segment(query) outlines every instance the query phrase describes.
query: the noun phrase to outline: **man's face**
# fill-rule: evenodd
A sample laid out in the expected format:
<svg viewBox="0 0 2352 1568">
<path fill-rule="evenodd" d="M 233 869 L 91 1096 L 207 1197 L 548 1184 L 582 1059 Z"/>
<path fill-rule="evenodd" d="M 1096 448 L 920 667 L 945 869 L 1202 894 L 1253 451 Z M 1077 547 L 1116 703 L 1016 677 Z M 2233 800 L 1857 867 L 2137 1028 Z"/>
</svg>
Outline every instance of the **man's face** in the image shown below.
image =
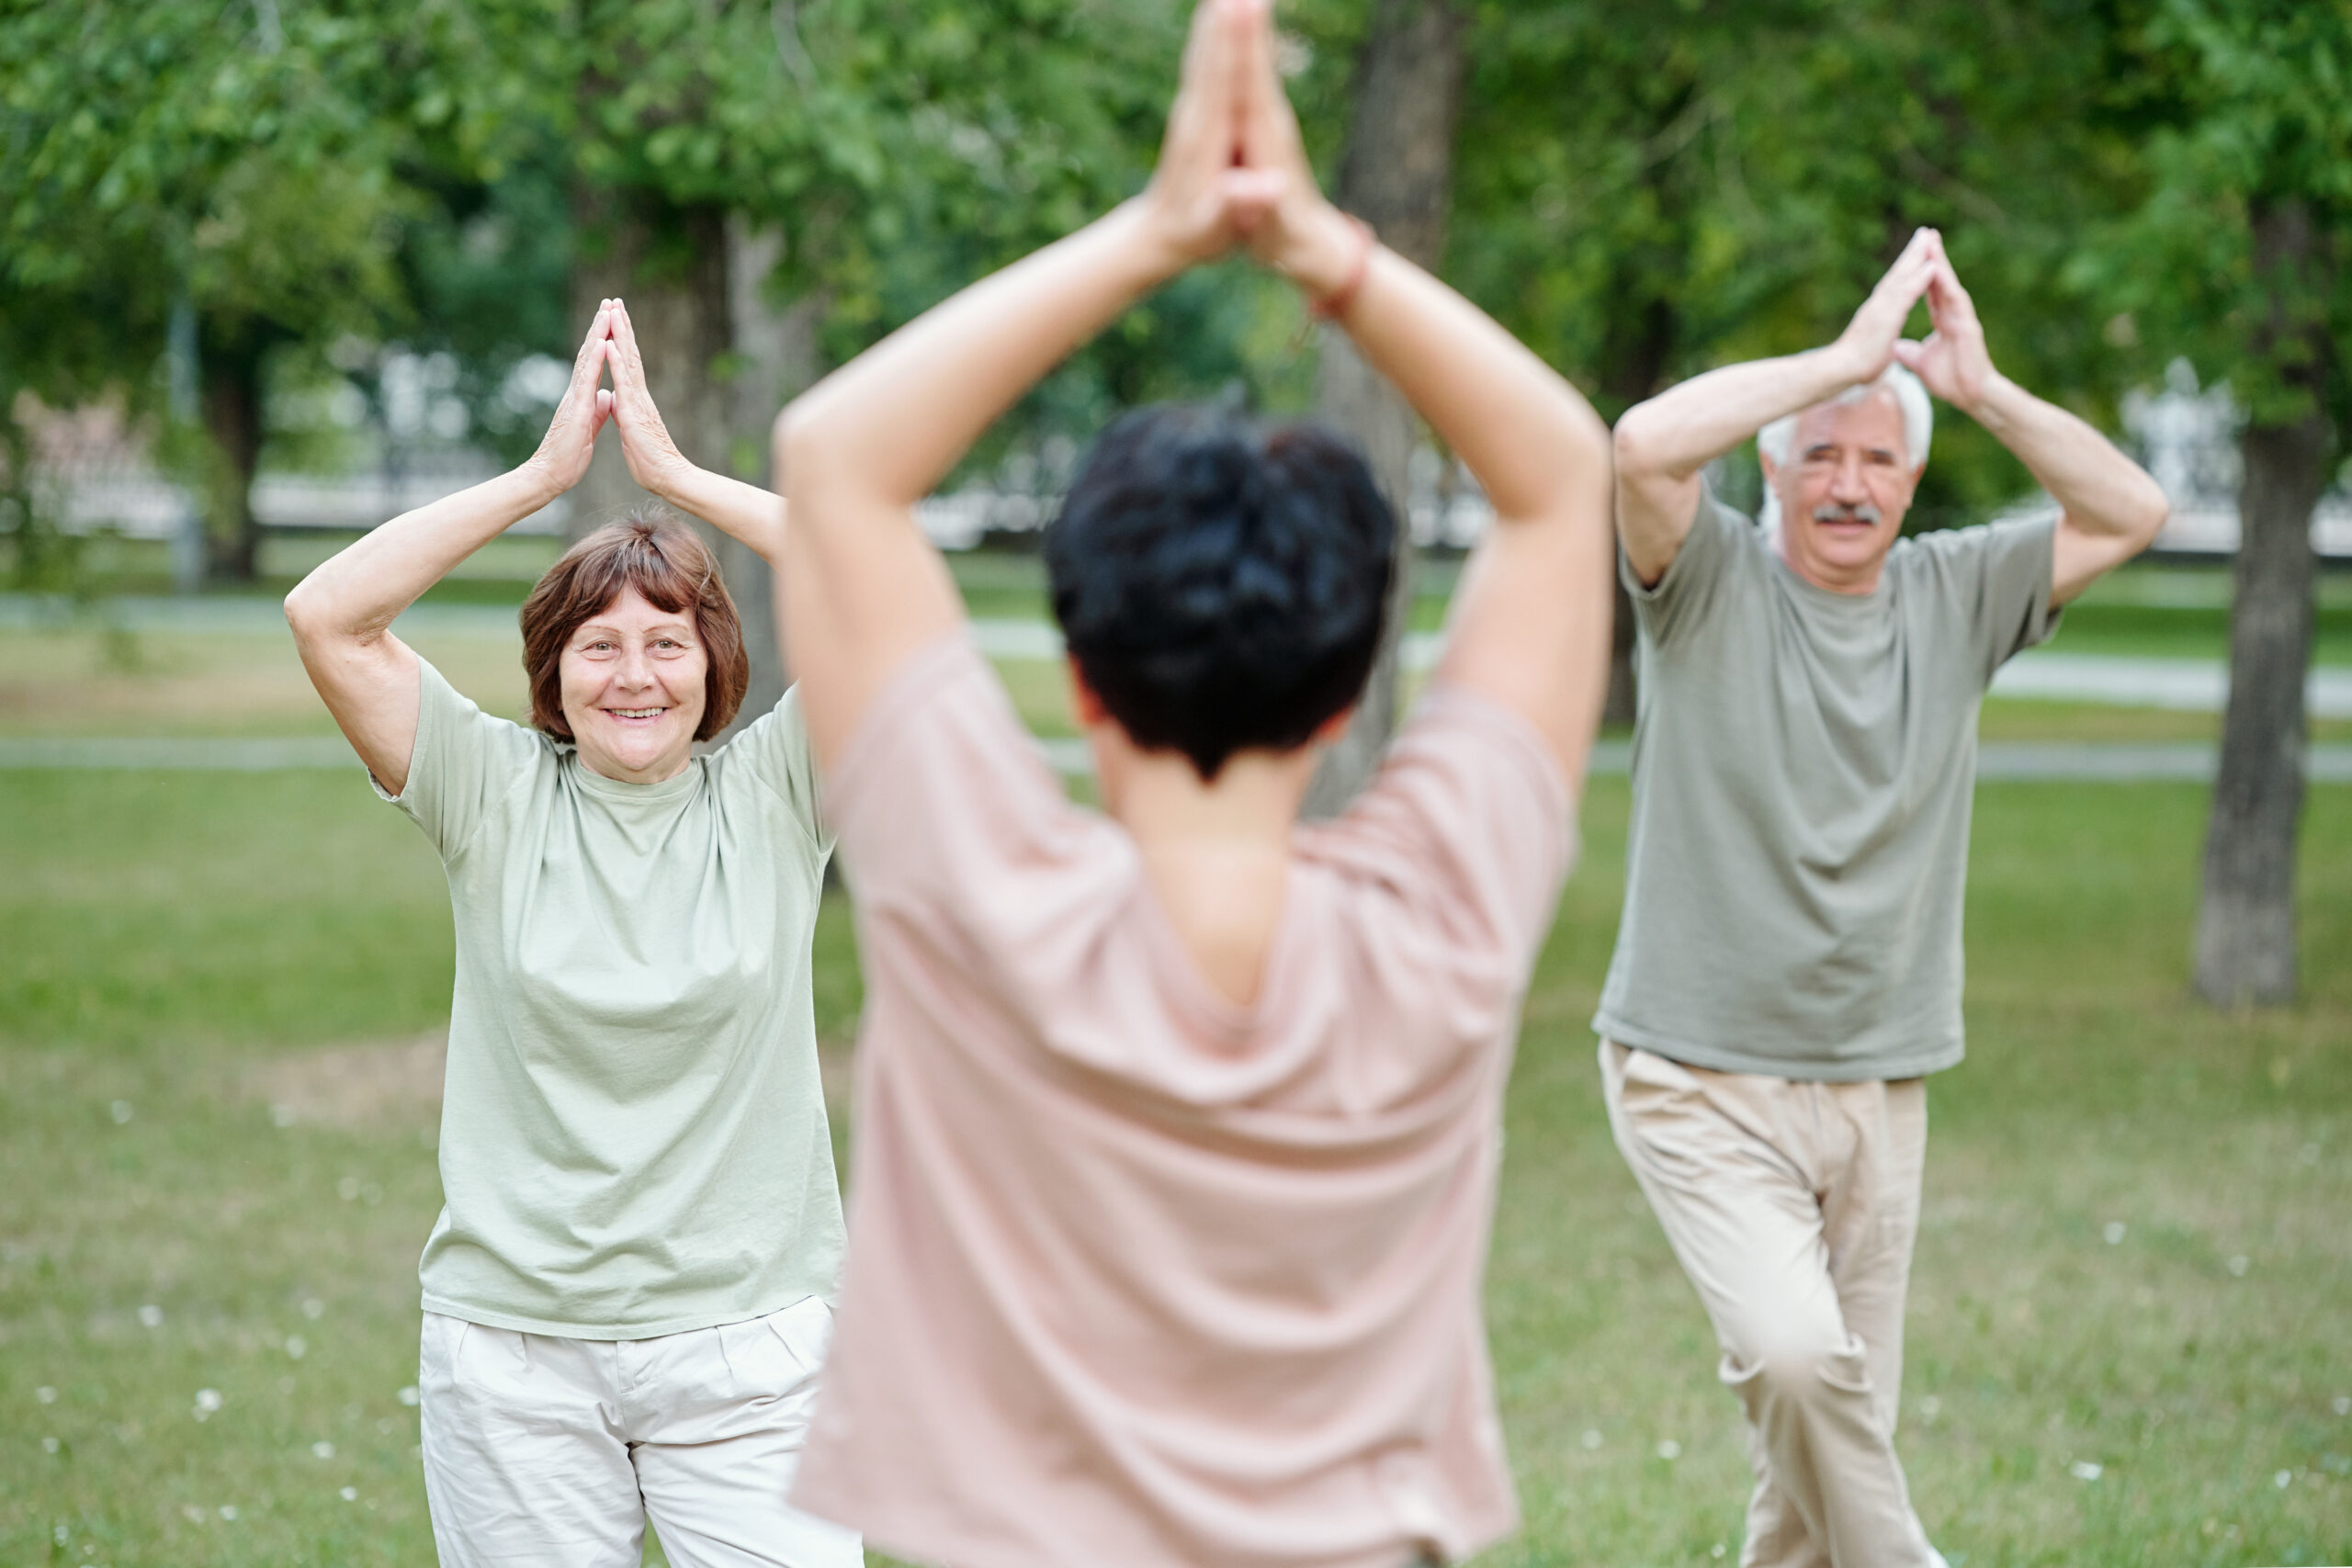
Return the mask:
<svg viewBox="0 0 2352 1568">
<path fill-rule="evenodd" d="M 1781 549 L 1792 569 L 1817 585 L 1838 592 L 1865 592 L 1875 587 L 1881 564 L 1894 542 L 1916 490 L 1919 471 L 1907 457 L 1901 408 L 1893 391 L 1881 389 L 1858 402 L 1817 405 L 1801 414 L 1786 467 L 1764 462 L 1765 477 L 1780 501 L 1782 516 Z"/>
</svg>

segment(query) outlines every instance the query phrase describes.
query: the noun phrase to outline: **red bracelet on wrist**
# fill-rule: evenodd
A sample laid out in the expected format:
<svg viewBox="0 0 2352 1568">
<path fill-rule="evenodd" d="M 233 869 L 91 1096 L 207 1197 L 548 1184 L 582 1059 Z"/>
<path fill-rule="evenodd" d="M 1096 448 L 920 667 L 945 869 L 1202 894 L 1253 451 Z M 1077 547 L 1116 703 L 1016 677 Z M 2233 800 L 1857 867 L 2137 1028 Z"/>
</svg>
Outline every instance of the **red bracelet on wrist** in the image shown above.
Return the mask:
<svg viewBox="0 0 2352 1568">
<path fill-rule="evenodd" d="M 1336 321 L 1348 310 L 1366 281 L 1372 256 L 1379 243 L 1375 232 L 1369 223 L 1352 214 L 1342 214 L 1353 227 L 1359 238 L 1359 243 L 1347 274 L 1341 283 L 1328 293 L 1311 301 L 1310 312 L 1317 320 Z"/>
</svg>

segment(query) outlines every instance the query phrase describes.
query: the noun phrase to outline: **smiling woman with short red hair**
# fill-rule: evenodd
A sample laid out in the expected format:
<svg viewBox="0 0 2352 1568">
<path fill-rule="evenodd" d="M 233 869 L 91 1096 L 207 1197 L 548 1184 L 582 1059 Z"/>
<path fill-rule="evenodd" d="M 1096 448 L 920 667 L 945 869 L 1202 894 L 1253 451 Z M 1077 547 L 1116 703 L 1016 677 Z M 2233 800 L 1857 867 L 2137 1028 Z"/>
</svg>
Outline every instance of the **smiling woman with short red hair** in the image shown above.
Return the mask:
<svg viewBox="0 0 2352 1568">
<path fill-rule="evenodd" d="M 540 450 L 518 470 L 386 523 L 313 572 L 286 602 L 305 667 L 385 798 L 419 824 L 446 864 L 457 927 L 457 959 L 440 1156 L 446 1206 L 423 1257 L 422 1449 L 436 1541 L 444 1564 L 635 1565 L 649 1515 L 673 1563 L 849 1568 L 863 1562 L 858 1537 L 786 1505 L 829 1338 L 843 1228 L 815 1050 L 809 950 L 831 835 L 817 811 L 816 770 L 797 691 L 724 743 L 695 755 L 735 718 L 749 676 L 740 620 L 709 548 L 683 521 L 647 516 L 605 525 L 565 552 L 522 608 L 531 728 L 486 716 L 390 632 L 393 618 L 474 549 L 577 483 L 607 417 L 640 485 L 778 561 L 786 524 L 779 498 L 688 464 L 653 410 L 626 310 L 605 302 Z"/>
<path fill-rule="evenodd" d="M 705 700 L 689 739 L 706 741 L 731 723 L 749 681 L 749 660 L 742 642 L 741 619 L 711 551 L 691 529 L 670 518 L 639 515 L 605 525 L 571 547 L 537 582 L 521 610 L 525 667 L 529 678 L 533 724 L 559 740 L 575 740 L 574 726 L 564 711 L 567 676 L 582 684 L 598 660 L 589 649 L 569 647 L 582 629 L 604 631 L 606 610 L 632 593 L 661 615 L 688 617 L 705 652 Z"/>
</svg>

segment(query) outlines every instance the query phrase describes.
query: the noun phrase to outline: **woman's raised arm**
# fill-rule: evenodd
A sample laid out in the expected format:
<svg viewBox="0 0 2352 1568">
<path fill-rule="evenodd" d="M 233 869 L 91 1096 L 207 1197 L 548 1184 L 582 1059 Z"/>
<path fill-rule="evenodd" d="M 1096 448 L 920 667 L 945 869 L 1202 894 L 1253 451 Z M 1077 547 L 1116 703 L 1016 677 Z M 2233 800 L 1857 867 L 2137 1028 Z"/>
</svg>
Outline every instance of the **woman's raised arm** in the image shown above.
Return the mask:
<svg viewBox="0 0 2352 1568">
<path fill-rule="evenodd" d="M 962 606 L 943 562 L 915 524 L 912 511 L 994 420 L 1070 353 L 1169 277 L 1232 249 L 1266 181 L 1237 164 L 1238 90 L 1249 28 L 1262 23 L 1264 0 L 1204 0 L 1197 9 L 1159 165 L 1146 192 L 1091 225 L 956 295 L 826 379 L 786 410 L 777 423 L 777 463 L 792 517 L 779 595 L 787 646 L 819 757 L 830 762 L 902 660 L 957 623 Z"/>
<path fill-rule="evenodd" d="M 396 795 L 405 788 L 420 705 L 415 655 L 389 630 L 394 618 L 481 546 L 576 485 L 586 468 L 597 431 L 612 409 L 612 394 L 596 384 L 607 354 L 615 301 L 605 301 L 582 346 L 568 388 L 538 451 L 516 469 L 387 521 L 313 570 L 288 596 L 284 608 L 307 672 L 349 741 L 378 783 Z"/>
</svg>

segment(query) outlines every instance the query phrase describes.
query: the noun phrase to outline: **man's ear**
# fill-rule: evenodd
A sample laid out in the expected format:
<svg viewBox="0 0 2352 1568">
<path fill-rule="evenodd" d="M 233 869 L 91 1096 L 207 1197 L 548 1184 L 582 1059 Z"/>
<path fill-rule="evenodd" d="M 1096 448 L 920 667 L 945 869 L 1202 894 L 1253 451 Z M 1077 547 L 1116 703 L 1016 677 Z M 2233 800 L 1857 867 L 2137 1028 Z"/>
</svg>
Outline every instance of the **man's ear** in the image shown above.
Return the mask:
<svg viewBox="0 0 2352 1568">
<path fill-rule="evenodd" d="M 1101 724 L 1114 721 L 1102 701 L 1087 682 L 1075 660 L 1065 653 L 1065 663 L 1073 714 L 1080 728 L 1091 728 Z"/>
<path fill-rule="evenodd" d="M 1778 466 L 1773 459 L 1759 450 L 1758 460 L 1765 490 L 1771 491 L 1776 488 Z"/>
</svg>

